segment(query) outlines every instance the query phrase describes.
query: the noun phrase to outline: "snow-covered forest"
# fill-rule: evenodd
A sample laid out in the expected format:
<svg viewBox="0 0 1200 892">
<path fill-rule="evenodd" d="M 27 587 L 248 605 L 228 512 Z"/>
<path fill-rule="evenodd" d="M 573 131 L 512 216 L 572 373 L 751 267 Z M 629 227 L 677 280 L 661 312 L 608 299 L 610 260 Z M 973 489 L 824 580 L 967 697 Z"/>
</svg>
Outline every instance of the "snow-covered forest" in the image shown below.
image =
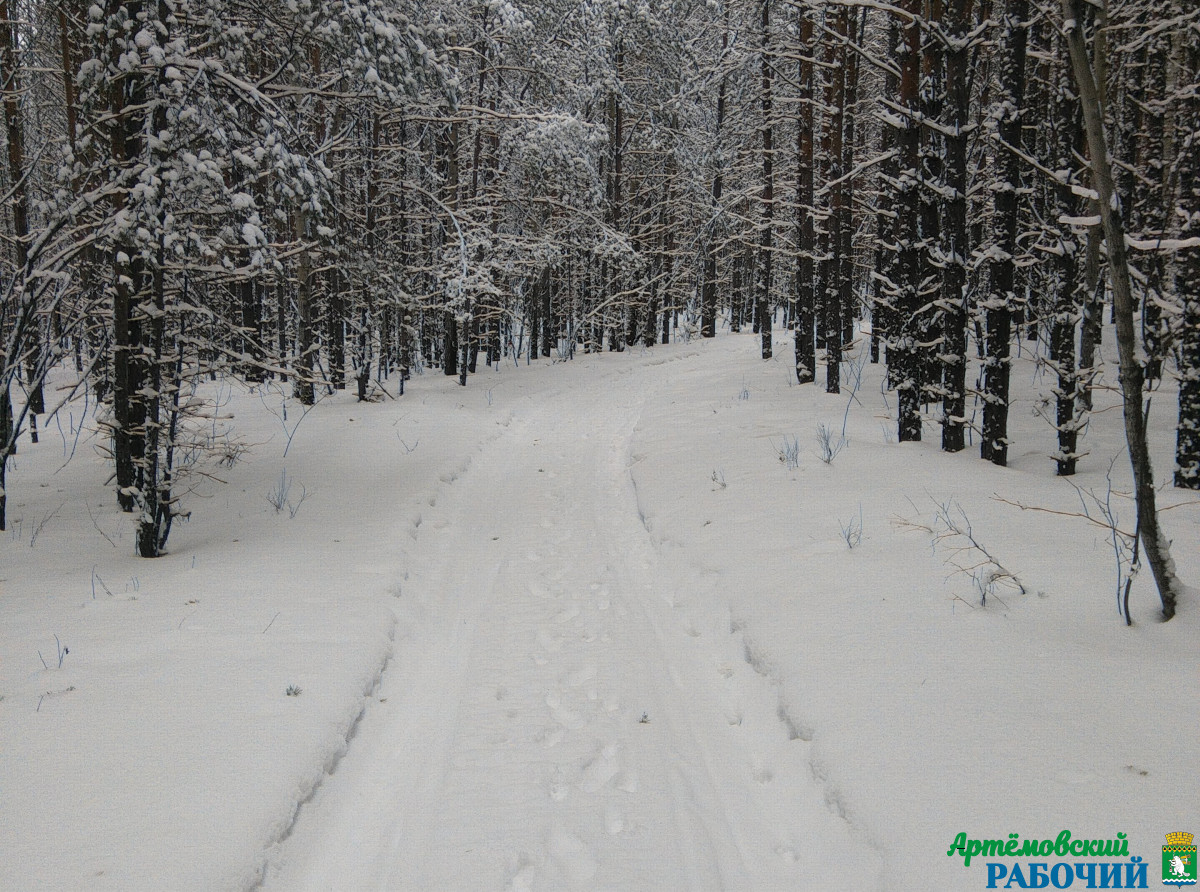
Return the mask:
<svg viewBox="0 0 1200 892">
<path fill-rule="evenodd" d="M 1163 833 L 1200 830 L 1194 690 L 1200 491 L 1200 7 L 1181 0 L 0 0 L 0 86 L 4 104 L 0 276 L 0 888 L 983 889 L 992 869 L 946 856 L 956 838 L 1127 837 L 1155 880 Z"/>
</svg>

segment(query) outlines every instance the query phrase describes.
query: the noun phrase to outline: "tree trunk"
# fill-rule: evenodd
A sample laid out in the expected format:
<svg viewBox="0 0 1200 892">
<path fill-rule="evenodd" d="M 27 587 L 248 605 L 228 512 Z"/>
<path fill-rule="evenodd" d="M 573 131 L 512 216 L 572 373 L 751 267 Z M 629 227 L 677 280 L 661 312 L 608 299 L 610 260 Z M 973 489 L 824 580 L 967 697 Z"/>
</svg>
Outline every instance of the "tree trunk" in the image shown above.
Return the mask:
<svg viewBox="0 0 1200 892">
<path fill-rule="evenodd" d="M 814 114 L 814 65 L 811 55 L 815 50 L 813 10 L 801 8 L 799 29 L 801 58 L 798 65 L 797 188 L 796 214 L 798 251 L 795 292 L 794 350 L 797 381 L 802 384 L 815 382 L 816 369 L 815 339 L 816 335 L 816 272 L 814 266 L 816 239 L 814 220 L 815 208 L 814 143 L 813 136 Z"/>
<path fill-rule="evenodd" d="M 143 454 L 145 412 L 141 320 L 136 308 L 145 287 L 145 263 L 133 243 L 123 241 L 114 246 L 111 257 L 112 280 L 113 358 L 113 448 L 118 500 L 122 511 L 132 512 L 141 497 L 136 460 Z M 129 74 L 115 82 L 110 90 L 109 105 L 113 120 L 110 145 L 112 159 L 119 168 L 133 163 L 143 154 L 142 136 L 145 124 L 147 92 L 143 77 Z M 142 0 L 133 0 L 120 4 L 110 0 L 107 11 L 112 16 L 122 4 L 130 20 L 135 20 L 142 10 Z M 113 198 L 114 214 L 125 210 L 125 197 L 118 192 Z M 114 37 L 114 50 L 118 56 L 124 51 L 124 35 Z"/>
<path fill-rule="evenodd" d="M 1010 349 L 1012 314 L 1016 301 L 1015 288 L 1019 194 L 1021 187 L 1021 160 L 1015 153 L 1022 147 L 1022 110 L 1024 98 L 1027 37 L 1028 0 L 1009 0 L 1004 19 L 1003 51 L 999 93 L 996 104 L 999 121 L 999 138 L 1012 149 L 1002 151 L 1003 180 L 996 187 L 996 226 L 998 234 L 991 274 L 990 292 L 986 302 L 986 357 L 984 361 L 983 428 L 981 443 L 981 457 L 1001 466 L 1007 465 L 1010 373 Z"/>
<path fill-rule="evenodd" d="M 0 0 L 0 87 L 4 93 L 4 110 L 8 148 L 8 169 L 11 192 L 10 201 L 15 260 L 13 293 L 19 306 L 33 299 L 26 292 L 26 277 L 28 273 L 28 199 L 24 181 L 23 120 L 19 103 L 21 87 L 17 74 L 15 23 L 10 13 L 8 0 Z M 20 318 L 12 321 L 12 325 L 28 332 L 9 341 L 12 355 L 0 355 L 0 370 L 3 374 L 0 384 L 0 530 L 6 529 L 6 477 L 8 460 L 16 451 L 16 430 L 11 395 L 11 379 L 17 373 L 21 355 L 26 349 L 38 353 L 36 306 L 21 307 Z M 36 414 L 44 410 L 42 403 L 41 375 L 36 372 L 29 376 L 32 387 L 27 404 L 33 424 L 32 431 L 36 432 Z M 4 326 L 0 326 L 0 339 L 8 334 Z"/>
<path fill-rule="evenodd" d="M 1177 487 L 1200 491 L 1200 247 L 1192 247 L 1183 255 L 1177 275 L 1178 295 L 1183 308 L 1178 348 L 1178 363 L 1180 376 L 1174 482 Z M 1181 238 L 1200 238 L 1200 113 L 1193 98 L 1190 113 L 1182 122 L 1190 133 L 1180 151 L 1177 219 L 1186 221 L 1179 234 Z M 1194 78 L 1200 70 L 1200 64 L 1193 49 L 1189 70 Z"/>
<path fill-rule="evenodd" d="M 704 244 L 704 279 L 702 295 L 702 312 L 701 333 L 704 338 L 715 338 L 717 311 L 717 263 L 716 230 L 721 211 L 720 203 L 723 189 L 724 159 L 720 150 L 726 107 L 728 75 L 723 73 L 718 90 L 714 142 L 717 148 L 716 161 L 711 193 L 712 197 L 712 217 Z M 725 28 L 722 35 L 722 63 L 728 48 L 729 33 L 728 28 L 729 9 L 725 8 Z"/>
<path fill-rule="evenodd" d="M 296 237 L 302 249 L 298 252 L 296 295 L 297 317 L 296 357 L 293 393 L 302 405 L 310 406 L 315 403 L 314 369 L 317 346 L 315 336 L 316 321 L 312 291 L 311 250 L 307 211 L 300 207 L 296 212 Z"/>
<path fill-rule="evenodd" d="M 842 315 L 843 281 L 846 273 L 841 234 L 842 221 L 845 211 L 845 191 L 842 182 L 843 168 L 844 108 L 846 75 L 844 43 L 847 31 L 847 14 L 844 6 L 831 11 L 833 17 L 832 28 L 834 39 L 826 42 L 825 73 L 825 109 L 821 151 L 828 193 L 826 203 L 828 212 L 822 224 L 819 239 L 821 259 L 821 281 L 824 294 L 823 328 L 825 335 L 826 393 L 839 393 L 843 342 Z"/>
<path fill-rule="evenodd" d="M 1050 280 L 1053 305 L 1050 344 L 1050 359 L 1057 376 L 1055 421 L 1058 437 L 1058 450 L 1055 458 L 1057 476 L 1072 476 L 1076 471 L 1078 456 L 1078 435 L 1087 418 L 1080 399 L 1081 379 L 1076 363 L 1076 328 L 1089 293 L 1080 262 L 1085 248 L 1069 226 L 1064 224 L 1059 232 Z M 1078 102 L 1064 84 L 1057 84 L 1053 101 L 1053 169 L 1071 171 L 1076 167 L 1074 159 L 1085 155 L 1084 139 Z M 1054 185 L 1051 190 L 1054 200 L 1050 220 L 1079 214 L 1082 209 L 1073 188 L 1079 180 L 1073 176 L 1069 183 Z M 1069 73 L 1063 68 L 1059 76 L 1069 79 Z"/>
<path fill-rule="evenodd" d="M 921 0 L 905 0 L 900 8 L 912 17 L 902 23 L 899 54 L 900 82 L 900 103 L 905 115 L 897 139 L 900 156 L 900 169 L 896 200 L 898 219 L 896 232 L 898 248 L 896 289 L 897 295 L 898 329 L 888 347 L 889 363 L 892 367 L 898 400 L 898 441 L 921 441 L 921 408 L 922 366 L 918 335 L 917 318 L 921 308 L 920 219 L 920 200 L 918 174 L 920 139 L 918 119 L 920 110 L 919 75 L 921 36 L 920 20 Z"/>
<path fill-rule="evenodd" d="M 458 351 L 459 343 L 458 320 L 451 309 L 446 309 L 442 311 L 443 339 L 443 372 L 446 377 L 453 377 L 458 375 Z"/>
<path fill-rule="evenodd" d="M 543 358 L 550 358 L 556 339 L 556 328 L 553 313 L 553 300 L 556 281 L 551 270 L 548 266 L 543 272 L 543 286 L 541 292 L 542 303 L 541 310 L 542 329 L 541 346 L 541 354 Z"/>
<path fill-rule="evenodd" d="M 773 167 L 774 158 L 772 104 L 773 75 L 771 53 L 770 13 L 772 0 L 762 0 L 761 15 L 761 105 L 763 118 L 762 137 L 763 150 L 762 159 L 763 182 L 761 195 L 762 213 L 760 244 L 755 293 L 757 321 L 761 337 L 761 355 L 764 360 L 772 358 L 772 326 L 770 292 L 772 280 L 774 246 L 773 241 L 774 184 Z"/>
<path fill-rule="evenodd" d="M 948 48 L 946 56 L 946 125 L 945 144 L 943 246 L 942 255 L 943 273 L 941 293 L 943 414 L 942 450 L 957 453 L 965 448 L 965 408 L 967 345 L 967 265 L 970 252 L 967 223 L 967 196 L 968 188 L 967 149 L 969 110 L 968 34 L 974 10 L 974 0 L 948 0 L 946 22 Z"/>
<path fill-rule="evenodd" d="M 861 315 L 859 302 L 856 298 L 857 277 L 854 259 L 854 239 L 855 227 L 853 201 L 855 190 L 856 141 L 857 137 L 856 118 L 858 101 L 859 55 L 848 44 L 843 49 L 842 98 L 843 134 L 842 167 L 845 179 L 839 188 L 841 192 L 838 234 L 841 256 L 840 260 L 841 349 L 843 353 L 855 343 L 855 323 Z M 866 9 L 861 9 L 862 17 L 859 28 L 854 27 L 858 9 L 853 13 L 844 6 L 839 12 L 841 33 L 855 46 L 864 46 L 865 20 Z"/>
<path fill-rule="evenodd" d="M 943 200 L 937 189 L 943 183 L 945 138 L 938 127 L 920 127 L 920 134 L 920 242 L 922 250 L 922 292 L 930 295 L 922 304 L 917 328 L 922 376 L 921 400 L 924 405 L 933 405 L 943 394 L 943 365 L 937 360 L 944 347 L 941 303 L 937 296 L 940 289 L 936 253 L 941 244 Z M 939 123 L 942 119 L 946 88 L 945 53 L 940 40 L 933 35 L 942 31 L 944 0 L 925 0 L 926 26 L 931 35 L 922 45 L 920 103 L 923 120 Z"/>
<path fill-rule="evenodd" d="M 1175 615 L 1177 583 L 1169 553 L 1169 544 L 1159 530 L 1153 476 L 1146 436 L 1146 423 L 1142 402 L 1143 368 L 1138 360 L 1131 281 L 1119 197 L 1115 193 L 1104 131 L 1103 111 L 1080 25 L 1082 0 L 1062 0 L 1064 28 L 1077 85 L 1107 247 L 1109 275 L 1114 297 L 1114 319 L 1117 337 L 1126 437 L 1134 479 L 1139 534 L 1160 595 L 1163 618 L 1168 621 Z"/>
<path fill-rule="evenodd" d="M 346 319 L 347 309 L 343 285 L 345 279 L 335 260 L 334 264 L 324 277 L 327 289 L 326 304 L 326 328 L 328 367 L 329 376 L 335 390 L 344 390 L 346 386 Z"/>
<path fill-rule="evenodd" d="M 895 128 L 884 126 L 880 135 L 881 148 L 887 156 L 881 165 L 880 178 L 884 186 L 877 197 L 876 222 L 875 269 L 872 291 L 872 309 L 871 362 L 880 362 L 881 345 L 893 344 L 899 325 L 896 284 L 898 279 L 897 255 L 893 247 L 897 243 L 898 221 L 894 203 L 889 201 L 890 191 L 899 180 L 899 168 L 897 136 Z M 894 17 L 888 21 L 887 46 L 889 57 L 899 58 L 899 28 Z M 884 89 L 887 96 L 899 96 L 899 76 L 890 70 L 884 73 Z M 888 386 L 894 388 L 897 383 L 896 369 L 889 349 L 886 356 Z"/>
</svg>

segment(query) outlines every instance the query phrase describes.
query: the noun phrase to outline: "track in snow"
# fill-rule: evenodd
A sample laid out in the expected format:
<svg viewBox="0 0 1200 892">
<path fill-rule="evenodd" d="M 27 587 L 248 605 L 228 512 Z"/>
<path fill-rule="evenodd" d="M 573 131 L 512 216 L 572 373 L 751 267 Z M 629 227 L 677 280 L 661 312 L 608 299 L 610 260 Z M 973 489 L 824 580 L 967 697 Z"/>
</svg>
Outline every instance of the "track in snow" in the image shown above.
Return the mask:
<svg viewBox="0 0 1200 892">
<path fill-rule="evenodd" d="M 671 579 L 641 522 L 629 473 L 630 443 L 645 393 L 660 372 L 640 366 L 586 393 L 539 397 L 440 495 L 424 518 L 397 608 L 409 633 L 396 643 L 396 654 L 345 758 L 303 811 L 290 838 L 272 855 L 265 890 L 752 890 L 828 888 L 827 859 L 849 857 L 853 850 L 842 822 L 818 808 L 821 826 L 813 827 L 811 802 L 823 795 L 809 772 L 804 742 L 790 739 L 772 711 L 769 684 L 738 661 L 731 636 L 701 633 L 673 606 L 679 578 Z"/>
</svg>

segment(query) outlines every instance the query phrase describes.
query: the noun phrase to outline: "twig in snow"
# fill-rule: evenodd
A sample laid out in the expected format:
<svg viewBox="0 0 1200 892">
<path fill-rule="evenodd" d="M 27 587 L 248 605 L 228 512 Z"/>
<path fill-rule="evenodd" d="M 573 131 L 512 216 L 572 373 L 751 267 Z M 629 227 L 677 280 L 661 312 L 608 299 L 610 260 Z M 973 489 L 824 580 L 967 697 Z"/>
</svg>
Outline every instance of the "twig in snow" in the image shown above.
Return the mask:
<svg viewBox="0 0 1200 892">
<path fill-rule="evenodd" d="M 945 561 L 957 571 L 971 578 L 980 593 L 982 605 L 986 605 L 987 595 L 994 595 L 997 584 L 1007 583 L 1015 587 L 1022 595 L 1027 594 L 1027 589 L 1015 574 L 1005 568 L 976 536 L 968 516 L 955 500 L 940 503 L 930 495 L 936 507 L 933 523 L 927 524 L 904 518 L 896 518 L 893 522 L 902 528 L 924 531 L 931 536 L 935 550 L 940 544 L 950 549 Z"/>
<path fill-rule="evenodd" d="M 92 510 L 85 499 L 85 508 L 95 528 L 106 541 L 108 541 L 111 546 L 115 548 L 117 547 L 115 543 L 100 527 Z"/>
</svg>

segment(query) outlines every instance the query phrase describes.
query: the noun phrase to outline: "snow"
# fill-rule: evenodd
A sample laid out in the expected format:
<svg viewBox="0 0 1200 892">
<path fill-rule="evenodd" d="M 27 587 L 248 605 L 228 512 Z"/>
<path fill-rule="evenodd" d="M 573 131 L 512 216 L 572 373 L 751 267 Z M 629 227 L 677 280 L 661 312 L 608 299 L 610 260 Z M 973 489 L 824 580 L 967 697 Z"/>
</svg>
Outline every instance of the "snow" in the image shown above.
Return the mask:
<svg viewBox="0 0 1200 892">
<path fill-rule="evenodd" d="M 937 451 L 937 426 L 926 416 L 926 443 L 899 445 L 876 366 L 853 397 L 790 384 L 788 360 L 759 361 L 749 335 L 480 372 L 465 389 L 437 373 L 415 377 L 402 398 L 363 405 L 340 393 L 305 414 L 276 386 L 206 385 L 222 409 L 211 440 L 240 437 L 249 450 L 199 483 L 162 559 L 134 559 L 130 521 L 116 511 L 91 417 L 69 462 L 83 404 L 70 405 L 34 446 L 24 439 L 9 476 L 11 528 L 0 539 L 0 888 L 9 889 L 684 889 L 983 889 L 987 866 L 945 855 L 955 836 L 1112 839 L 1127 832 L 1130 852 L 1154 863 L 1165 832 L 1200 826 L 1196 705 L 1196 589 L 1185 590 L 1176 620 L 1159 623 L 1151 574 L 1136 577 L 1130 629 L 1116 614 L 1114 556 L 1105 531 L 1070 516 L 1020 510 L 1009 502 L 1078 513 L 1080 493 L 1053 475 L 1054 432 L 1033 413 L 1043 387 L 1028 351 L 1015 358 L 1010 468 Z M 1110 459 L 1119 523 L 1133 520 L 1116 393 L 1100 390 L 1076 485 L 1104 496 Z M 1184 582 L 1200 574 L 1200 505 L 1168 487 L 1160 493 L 1164 531 Z M 973 535 L 1028 588 L 1025 596 L 999 578 L 981 606 L 979 588 L 996 574 L 954 536 L 934 538 L 942 505 L 968 518 Z M 1156 468 L 1171 467 L 1171 395 L 1159 394 L 1151 420 Z M 847 444 L 828 464 L 819 458 L 817 425 L 843 435 Z M 293 483 L 281 511 L 267 502 L 283 471 Z M 783 442 L 800 444 L 793 467 L 780 459 Z"/>
</svg>

